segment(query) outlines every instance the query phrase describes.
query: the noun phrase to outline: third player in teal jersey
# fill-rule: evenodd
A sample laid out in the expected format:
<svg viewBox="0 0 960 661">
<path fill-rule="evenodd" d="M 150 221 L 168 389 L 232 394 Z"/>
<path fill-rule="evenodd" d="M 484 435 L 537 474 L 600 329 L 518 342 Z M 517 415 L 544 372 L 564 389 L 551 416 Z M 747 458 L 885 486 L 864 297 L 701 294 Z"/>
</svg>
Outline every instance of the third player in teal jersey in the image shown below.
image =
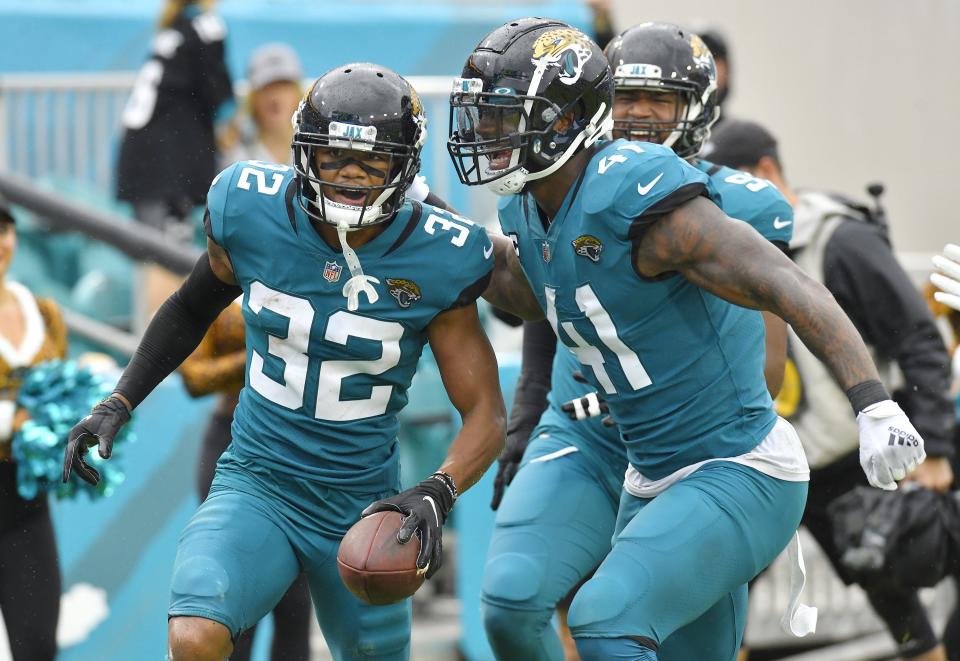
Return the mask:
<svg viewBox="0 0 960 661">
<path fill-rule="evenodd" d="M 733 659 L 742 633 L 747 581 L 772 560 L 795 534 L 806 496 L 807 466 L 795 432 L 775 415 L 763 375 L 763 321 L 751 308 L 772 311 L 789 323 L 843 384 L 860 423 L 863 466 L 872 484 L 889 489 L 923 458 L 922 443 L 907 419 L 883 389 L 860 337 L 833 299 L 750 226 L 721 213 L 707 175 L 664 146 L 620 140 L 598 142 L 612 126 L 613 74 L 599 48 L 579 31 L 559 22 L 532 18 L 509 22 L 486 37 L 469 57 L 451 95 L 451 134 L 447 144 L 461 180 L 512 197 L 500 207 L 501 226 L 510 239 L 494 237 L 496 267 L 485 299 L 530 320 L 545 316 L 594 389 L 603 394 L 622 433 L 630 469 L 621 495 L 613 547 L 573 601 L 568 619 L 582 659 L 635 659 Z M 523 599 L 554 578 L 537 570 L 549 550 L 545 546 L 535 558 L 509 554 L 491 574 L 515 563 L 522 568 L 512 586 L 511 600 Z M 560 488 L 519 515 L 534 518 L 549 510 L 565 514 L 572 528 L 583 524 L 578 501 Z M 569 446 L 542 458 L 544 464 L 576 451 Z M 525 488 L 540 489 L 534 479 Z"/>
<path fill-rule="evenodd" d="M 491 645 L 500 658 L 563 659 L 561 643 L 568 644 L 564 597 L 603 560 L 610 548 L 627 459 L 618 428 L 588 414 L 602 406 L 591 386 L 573 378 L 582 369 L 576 355 L 561 348 L 549 362 L 554 336 L 548 321 L 525 322 L 523 372 L 511 413 L 507 447 L 501 457 L 494 501 L 500 500 L 507 471 L 519 470 L 499 505 L 482 593 L 484 620 Z M 666 144 L 709 177 L 708 187 L 726 215 L 746 221 L 771 242 L 785 250 L 792 234 L 792 209 L 775 187 L 748 174 L 695 158 L 717 116 L 716 68 L 700 39 L 671 24 L 647 23 L 626 31 L 613 41 L 607 51 L 616 84 L 613 137 Z M 785 351 L 784 323 L 774 315 L 767 315 L 766 377 L 773 396 L 783 370 Z M 593 238 L 579 239 L 576 256 L 595 262 L 611 258 Z M 573 400 L 583 421 L 573 421 L 560 407 Z M 550 618 L 559 603 L 560 641 Z M 536 583 L 536 589 L 517 590 L 524 584 Z M 570 507 L 550 506 L 562 498 Z M 608 162 L 613 167 L 618 163 L 616 153 Z M 539 394 L 549 390 L 546 400 Z"/>
</svg>

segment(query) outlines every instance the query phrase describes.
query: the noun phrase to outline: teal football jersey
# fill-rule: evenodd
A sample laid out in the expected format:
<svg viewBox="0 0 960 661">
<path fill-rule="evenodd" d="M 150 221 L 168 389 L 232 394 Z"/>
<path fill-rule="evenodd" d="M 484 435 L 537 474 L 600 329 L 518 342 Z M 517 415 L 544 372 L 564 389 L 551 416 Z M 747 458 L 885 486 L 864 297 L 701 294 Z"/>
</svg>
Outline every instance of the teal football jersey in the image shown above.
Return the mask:
<svg viewBox="0 0 960 661">
<path fill-rule="evenodd" d="M 700 160 L 693 163 L 694 167 L 707 174 L 709 190 L 712 198 L 728 216 L 747 222 L 769 241 L 786 247 L 792 237 L 793 223 L 793 209 L 781 193 L 770 183 L 742 171 Z M 626 452 L 617 427 L 602 426 L 600 417 L 581 420 L 577 424 L 579 450 L 596 456 L 600 461 L 614 469 L 622 469 L 626 463 Z M 560 410 L 562 404 L 593 391 L 594 387 L 576 381 L 570 376 L 572 372 L 583 370 L 574 353 L 560 349 L 555 354 L 552 373 L 551 391 L 548 397 L 549 405 L 563 416 Z"/>
<path fill-rule="evenodd" d="M 650 220 L 701 194 L 719 198 L 707 175 L 662 146 L 618 140 L 602 145 L 568 194 L 554 221 L 545 229 L 534 200 L 528 195 L 506 198 L 499 208 L 502 230 L 514 240 L 524 271 L 561 342 L 576 356 L 577 365 L 559 353 L 554 366 L 555 386 L 576 366 L 607 399 L 632 465 L 648 478 L 659 479 L 684 466 L 715 457 L 736 456 L 752 449 L 770 431 L 776 419 L 763 377 L 764 332 L 761 314 L 724 302 L 677 275 L 649 280 L 633 269 L 633 243 Z M 564 385 L 550 396 L 554 407 L 575 396 Z M 612 437 L 590 422 L 609 448 Z"/>
<path fill-rule="evenodd" d="M 243 160 L 227 168 L 214 181 L 208 195 L 208 234 L 227 252 L 242 290 L 247 349 L 247 373 L 232 427 L 234 453 L 276 469 L 353 491 L 395 487 L 398 478 L 397 413 L 406 403 L 408 389 L 426 340 L 428 323 L 442 311 L 472 303 L 482 291 L 493 267 L 492 245 L 484 230 L 471 221 L 425 204 L 407 202 L 382 233 L 356 251 L 365 274 L 375 278 L 376 301 L 361 296 L 359 310 L 349 311 L 342 289 L 351 276 L 342 254 L 325 243 L 297 202 L 292 167 Z"/>
</svg>

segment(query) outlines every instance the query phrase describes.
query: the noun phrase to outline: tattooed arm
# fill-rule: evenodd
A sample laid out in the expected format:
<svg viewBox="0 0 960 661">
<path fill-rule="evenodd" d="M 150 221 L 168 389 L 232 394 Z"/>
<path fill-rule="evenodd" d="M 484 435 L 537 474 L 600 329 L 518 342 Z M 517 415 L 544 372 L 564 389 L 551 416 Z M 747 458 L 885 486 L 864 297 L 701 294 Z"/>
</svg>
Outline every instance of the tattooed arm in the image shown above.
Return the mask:
<svg viewBox="0 0 960 661">
<path fill-rule="evenodd" d="M 880 378 L 858 331 L 825 287 L 807 275 L 780 251 L 745 223 L 727 218 L 719 208 L 701 196 L 690 201 L 651 225 L 635 250 L 635 267 L 640 274 L 649 277 L 676 270 L 697 286 L 737 305 L 772 312 L 789 323 L 807 347 L 830 369 L 841 388 L 848 390 L 856 385 Z"/>
<path fill-rule="evenodd" d="M 526 277 L 521 268 L 519 259 L 510 239 L 499 234 L 489 233 L 489 237 L 493 243 L 495 264 L 490 284 L 482 295 L 492 305 L 527 320 L 534 321 L 544 319 L 544 313 L 530 286 Z"/>
</svg>

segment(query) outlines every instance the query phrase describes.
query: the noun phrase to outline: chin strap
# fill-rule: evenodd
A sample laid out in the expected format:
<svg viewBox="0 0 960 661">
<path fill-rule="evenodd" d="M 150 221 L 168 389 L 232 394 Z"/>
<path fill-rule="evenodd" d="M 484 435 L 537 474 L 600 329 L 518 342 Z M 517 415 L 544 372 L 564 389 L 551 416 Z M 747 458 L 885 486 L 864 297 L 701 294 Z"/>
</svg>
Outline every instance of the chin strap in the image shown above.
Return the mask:
<svg viewBox="0 0 960 661">
<path fill-rule="evenodd" d="M 379 284 L 379 279 L 364 274 L 356 253 L 349 245 L 347 238 L 349 226 L 344 222 L 337 224 L 337 231 L 344 257 L 352 276 L 343 287 L 342 293 L 348 300 L 347 306 L 349 311 L 356 311 L 359 307 L 361 293 L 366 295 L 368 302 L 372 304 L 377 302 L 379 295 L 372 284 Z"/>
</svg>

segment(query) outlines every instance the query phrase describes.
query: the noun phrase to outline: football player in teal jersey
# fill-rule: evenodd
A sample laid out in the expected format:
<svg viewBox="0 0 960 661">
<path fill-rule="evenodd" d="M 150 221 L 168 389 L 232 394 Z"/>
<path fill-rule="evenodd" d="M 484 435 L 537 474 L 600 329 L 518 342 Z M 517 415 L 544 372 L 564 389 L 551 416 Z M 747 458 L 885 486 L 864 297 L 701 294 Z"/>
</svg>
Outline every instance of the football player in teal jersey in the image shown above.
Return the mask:
<svg viewBox="0 0 960 661">
<path fill-rule="evenodd" d="M 578 424 L 562 410 L 567 401 L 575 419 L 607 408 L 592 387 L 574 379 L 580 363 L 569 350 L 554 351 L 556 339 L 548 321 L 525 323 L 522 373 L 510 417 L 506 449 L 500 458 L 494 497 L 497 520 L 491 543 L 482 595 L 484 620 L 491 645 L 500 658 L 539 658 L 559 661 L 564 656 L 561 646 L 569 647 L 565 608 L 559 608 L 560 640 L 550 621 L 555 608 L 606 557 L 616 521 L 620 491 L 628 460 L 618 429 L 591 416 Z M 712 57 L 698 36 L 666 23 L 645 23 L 629 29 L 612 40 L 605 53 L 614 71 L 613 137 L 664 144 L 709 177 L 708 185 L 726 214 L 746 222 L 784 251 L 791 237 L 792 209 L 783 196 L 767 181 L 696 158 L 718 114 L 716 69 Z M 780 389 L 786 352 L 786 324 L 773 313 L 763 313 L 766 343 L 765 379 L 772 396 Z M 589 237 L 577 240 L 577 255 L 593 261 L 602 258 L 602 248 Z M 519 577 L 540 574 L 536 589 L 518 593 Z M 561 497 L 570 507 L 551 507 Z M 511 478 L 518 486 L 503 494 Z"/>
<path fill-rule="evenodd" d="M 500 206 L 500 222 L 508 237 L 494 237 L 496 265 L 485 299 L 526 319 L 548 318 L 562 343 L 576 355 L 585 377 L 606 399 L 627 450 L 628 467 L 611 551 L 574 599 L 568 619 L 582 659 L 657 659 L 663 644 L 664 658 L 734 659 L 741 635 L 747 582 L 792 540 L 804 506 L 808 468 L 796 433 L 775 415 L 763 375 L 763 322 L 755 309 L 771 310 L 791 325 L 843 385 L 858 416 L 863 467 L 872 485 L 890 489 L 924 457 L 922 441 L 903 412 L 888 397 L 857 331 L 827 292 L 747 223 L 728 218 L 714 202 L 708 176 L 662 145 L 621 140 L 598 142 L 612 128 L 613 74 L 599 48 L 580 32 L 556 21 L 533 18 L 509 22 L 486 37 L 469 57 L 452 91 L 449 149 L 462 182 L 486 185 L 506 198 Z M 551 577 L 532 570 L 521 575 L 511 596 L 521 599 Z M 561 493 L 543 506 L 577 517 L 577 504 Z M 792 617 L 793 626 L 810 625 Z M 524 515 L 540 515 L 534 506 Z"/>
<path fill-rule="evenodd" d="M 334 659 L 406 659 L 409 653 L 410 601 L 373 607 L 359 602 L 340 581 L 336 565 L 338 541 L 361 515 L 393 509 L 405 515 L 397 536 L 401 543 L 420 538 L 418 565 L 429 578 L 441 564 L 441 528 L 457 496 L 476 481 L 499 453 L 504 435 L 504 410 L 495 357 L 478 319 L 475 301 L 490 280 L 493 248 L 485 232 L 466 219 L 422 203 L 405 201 L 405 192 L 418 172 L 426 122 L 419 97 L 407 81 L 388 69 L 372 64 L 348 64 L 330 71 L 315 82 L 295 113 L 294 166 L 242 160 L 221 172 L 210 187 L 205 221 L 209 248 L 183 286 L 161 307 L 113 393 L 72 430 L 64 462 L 64 480 L 72 469 L 94 484 L 99 476 L 83 459 L 87 447 L 98 443 L 100 456 L 109 458 L 113 436 L 135 406 L 194 349 L 217 314 L 241 293 L 247 340 L 247 373 L 232 427 L 232 443 L 219 460 L 210 492 L 180 537 L 171 585 L 168 632 L 170 659 L 221 660 L 230 656 L 233 637 L 271 610 L 301 570 L 309 581 L 320 626 Z M 397 420 L 423 347 L 429 341 L 451 400 L 464 422 L 438 472 L 399 495 Z"/>
</svg>

